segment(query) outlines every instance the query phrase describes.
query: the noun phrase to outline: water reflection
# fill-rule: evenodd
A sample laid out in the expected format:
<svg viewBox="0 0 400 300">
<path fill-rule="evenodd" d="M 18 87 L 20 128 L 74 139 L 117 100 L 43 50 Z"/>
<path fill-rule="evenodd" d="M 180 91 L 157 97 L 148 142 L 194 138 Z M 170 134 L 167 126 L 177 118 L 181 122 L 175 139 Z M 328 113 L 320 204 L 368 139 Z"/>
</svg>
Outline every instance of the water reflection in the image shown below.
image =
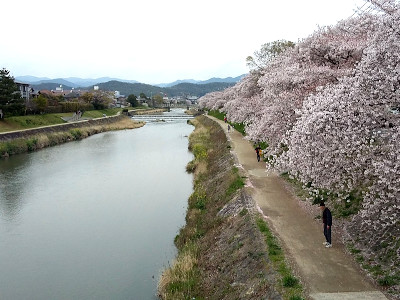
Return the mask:
<svg viewBox="0 0 400 300">
<path fill-rule="evenodd" d="M 0 163 L 0 211 L 2 215 L 11 221 L 17 216 L 23 204 L 24 195 L 26 191 L 26 183 L 29 179 L 27 175 L 24 171 L 24 165 L 30 166 L 30 156 L 22 155 L 14 158 L 3 159 Z"/>
</svg>

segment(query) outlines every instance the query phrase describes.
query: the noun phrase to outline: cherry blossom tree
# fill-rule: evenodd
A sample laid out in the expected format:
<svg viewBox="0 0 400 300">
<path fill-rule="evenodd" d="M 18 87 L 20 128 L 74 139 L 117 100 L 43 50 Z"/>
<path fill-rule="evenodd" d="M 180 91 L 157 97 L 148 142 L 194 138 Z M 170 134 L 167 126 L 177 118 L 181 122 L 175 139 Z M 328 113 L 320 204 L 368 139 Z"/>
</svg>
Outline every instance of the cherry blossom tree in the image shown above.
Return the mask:
<svg viewBox="0 0 400 300">
<path fill-rule="evenodd" d="M 245 123 L 247 138 L 254 141 L 266 141 L 269 145 L 267 155 L 272 156 L 272 167 L 289 173 L 307 186 L 315 197 L 323 190 L 336 194 L 336 201 L 354 201 L 348 196 L 355 191 L 362 196 L 362 206 L 347 227 L 356 245 L 376 264 L 380 264 L 391 272 L 398 272 L 400 258 L 399 245 L 393 242 L 400 236 L 399 214 L 400 208 L 400 49 L 400 5 L 398 0 L 368 0 L 371 8 L 366 12 L 361 11 L 358 16 L 341 22 L 334 26 L 319 28 L 313 34 L 301 41 L 293 48 L 289 48 L 275 56 L 269 57 L 265 64 L 252 71 L 236 85 L 224 91 L 206 95 L 200 101 L 204 107 L 225 111 L 231 121 Z M 386 257 L 385 264 L 379 257 Z M 386 247 L 380 247 L 380 243 L 385 243 Z M 392 252 L 391 256 L 384 255 Z"/>
<path fill-rule="evenodd" d="M 368 32 L 367 41 L 360 61 L 351 73 L 339 79 L 337 84 L 331 83 L 321 87 L 317 93 L 308 97 L 304 102 L 298 119 L 286 137 L 288 151 L 277 157 L 276 166 L 283 170 L 287 170 L 304 183 L 311 182 L 311 188 L 317 191 L 322 188 L 339 192 L 339 200 L 345 199 L 354 190 L 361 191 L 364 197 L 361 210 L 349 225 L 349 230 L 357 244 L 371 257 L 375 257 L 381 251 L 380 242 L 397 240 L 400 234 L 399 218 L 400 202 L 400 158 L 399 154 L 400 144 L 400 118 L 398 111 L 400 104 L 400 7 L 395 1 L 377 1 L 370 1 L 380 10 L 380 14 L 371 19 L 373 23 Z M 386 268 L 392 271 L 400 257 L 398 245 L 392 242 L 386 250 L 397 251 L 397 255 L 392 255 Z"/>
<path fill-rule="evenodd" d="M 280 40 L 272 42 L 266 43 L 262 46 L 260 50 L 254 52 L 254 56 L 248 56 L 246 59 L 247 66 L 254 71 L 259 71 L 263 68 L 274 58 L 289 48 L 293 48 L 295 45 L 293 42 L 284 40 Z"/>
</svg>

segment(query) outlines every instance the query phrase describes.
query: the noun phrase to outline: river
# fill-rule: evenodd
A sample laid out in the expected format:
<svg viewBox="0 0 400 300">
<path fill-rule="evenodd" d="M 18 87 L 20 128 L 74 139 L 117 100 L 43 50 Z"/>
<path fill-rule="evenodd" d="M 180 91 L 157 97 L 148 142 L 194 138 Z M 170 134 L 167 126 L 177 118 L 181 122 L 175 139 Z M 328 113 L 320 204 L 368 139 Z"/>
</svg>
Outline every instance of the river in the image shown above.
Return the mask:
<svg viewBox="0 0 400 300">
<path fill-rule="evenodd" d="M 185 166 L 192 158 L 192 154 L 187 150 L 188 136 L 194 128 L 184 120 L 178 121 L 149 123 L 138 129 L 102 133 L 86 139 L 0 160 L 0 299 L 136 299 L 140 300 L 155 299 L 157 283 L 162 270 L 170 264 L 177 253 L 172 241 L 184 223 L 188 197 L 192 191 L 192 176 L 185 172 Z M 182 114 L 183 110 L 174 113 Z"/>
</svg>

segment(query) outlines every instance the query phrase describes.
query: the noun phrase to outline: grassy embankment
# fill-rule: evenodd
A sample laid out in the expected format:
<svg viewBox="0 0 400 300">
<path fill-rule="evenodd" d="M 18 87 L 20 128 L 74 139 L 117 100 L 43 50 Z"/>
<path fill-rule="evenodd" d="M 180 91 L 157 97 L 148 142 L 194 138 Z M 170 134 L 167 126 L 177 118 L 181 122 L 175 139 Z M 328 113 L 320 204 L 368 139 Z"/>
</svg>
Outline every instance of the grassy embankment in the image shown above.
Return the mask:
<svg viewBox="0 0 400 300">
<path fill-rule="evenodd" d="M 118 121 L 106 123 L 98 125 L 89 125 L 84 123 L 80 126 L 69 130 L 54 132 L 48 131 L 44 129 L 41 133 L 27 136 L 23 138 L 18 138 L 6 141 L 0 142 L 0 156 L 8 156 L 33 151 L 47 147 L 75 140 L 79 140 L 87 137 L 91 135 L 106 131 L 137 128 L 143 126 L 143 123 L 134 122 L 129 118 L 121 117 Z M 65 123 L 61 118 L 63 115 L 71 116 L 71 112 L 67 114 L 54 114 L 12 117 L 0 122 L 0 132 L 15 130 L 28 129 Z M 89 118 L 95 118 L 102 117 L 104 113 L 108 115 L 114 115 L 122 109 L 107 109 L 109 110 L 91 111 L 85 112 L 84 117 Z"/>
<path fill-rule="evenodd" d="M 245 182 L 235 165 L 229 150 L 230 146 L 225 134 L 219 125 L 203 115 L 192 121 L 196 128 L 189 138 L 189 147 L 195 157 L 187 166 L 187 171 L 194 172 L 194 191 L 189 199 L 185 225 L 174 240 L 178 250 L 178 255 L 174 264 L 165 270 L 159 281 L 159 296 L 163 299 L 261 299 L 274 297 L 293 300 L 301 299 L 302 288 L 285 263 L 284 254 L 277 240 L 272 234 L 268 227 L 255 208 L 254 202 L 243 187 Z"/>
<path fill-rule="evenodd" d="M 8 117 L 0 122 L 0 132 L 5 132 L 19 130 L 29 129 L 43 126 L 47 126 L 66 123 L 61 117 L 71 117 L 74 113 L 55 113 L 53 114 L 44 114 L 21 116 Z M 103 113 L 109 116 L 115 115 L 123 110 L 120 108 L 114 108 L 116 109 L 95 110 L 89 111 L 85 111 L 82 117 L 85 118 L 98 118 L 103 117 Z"/>
</svg>

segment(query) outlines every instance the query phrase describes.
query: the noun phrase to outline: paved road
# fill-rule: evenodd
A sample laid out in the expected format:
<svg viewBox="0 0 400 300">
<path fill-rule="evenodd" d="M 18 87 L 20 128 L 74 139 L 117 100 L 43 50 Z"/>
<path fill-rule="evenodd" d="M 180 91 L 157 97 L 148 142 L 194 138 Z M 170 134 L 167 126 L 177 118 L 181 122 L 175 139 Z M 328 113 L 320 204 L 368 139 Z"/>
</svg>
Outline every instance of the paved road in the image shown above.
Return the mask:
<svg viewBox="0 0 400 300">
<path fill-rule="evenodd" d="M 257 162 L 256 155 L 251 143 L 243 138 L 241 134 L 234 130 L 227 132 L 227 124 L 214 118 L 210 117 L 219 123 L 225 131 L 231 142 L 232 149 L 237 158 L 238 162 L 243 168 L 250 181 L 249 190 L 264 215 L 272 228 L 278 235 L 306 289 L 309 299 L 320 300 L 382 300 L 387 299 L 384 294 L 377 290 L 361 273 L 358 266 L 354 262 L 345 252 L 343 245 L 335 235 L 334 224 L 333 225 L 333 247 L 328 249 L 321 244 L 325 241 L 322 230 L 322 224 L 317 223 L 312 216 L 301 208 L 297 199 L 286 189 L 282 178 L 271 173 L 267 173 L 264 162 Z M 316 207 L 316 212 L 320 209 Z"/>
</svg>

